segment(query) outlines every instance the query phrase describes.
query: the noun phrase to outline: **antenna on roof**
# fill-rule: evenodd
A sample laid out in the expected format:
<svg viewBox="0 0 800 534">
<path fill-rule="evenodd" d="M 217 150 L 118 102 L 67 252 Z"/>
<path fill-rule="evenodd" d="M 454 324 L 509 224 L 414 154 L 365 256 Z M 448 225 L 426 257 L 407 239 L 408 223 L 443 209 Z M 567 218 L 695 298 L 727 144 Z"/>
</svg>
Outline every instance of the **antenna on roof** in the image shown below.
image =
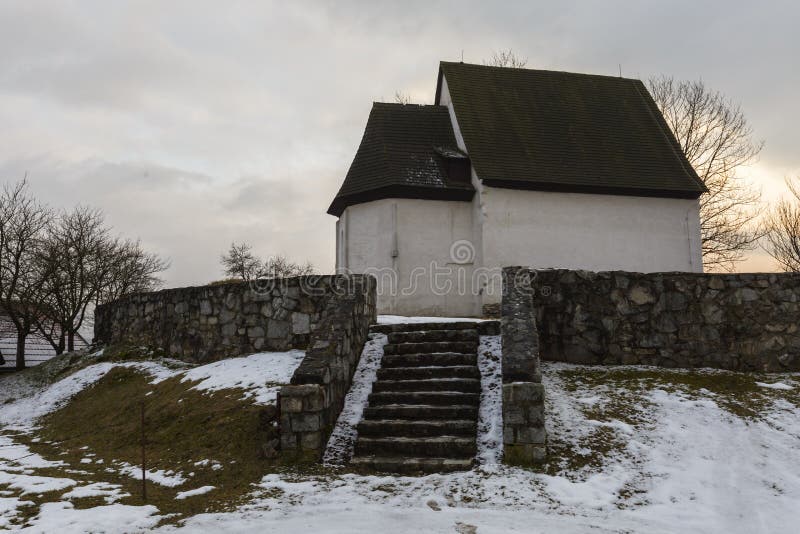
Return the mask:
<svg viewBox="0 0 800 534">
<path fill-rule="evenodd" d="M 622 78 L 621 64 L 622 63 L 618 64 L 619 70 L 619 77 Z"/>
</svg>

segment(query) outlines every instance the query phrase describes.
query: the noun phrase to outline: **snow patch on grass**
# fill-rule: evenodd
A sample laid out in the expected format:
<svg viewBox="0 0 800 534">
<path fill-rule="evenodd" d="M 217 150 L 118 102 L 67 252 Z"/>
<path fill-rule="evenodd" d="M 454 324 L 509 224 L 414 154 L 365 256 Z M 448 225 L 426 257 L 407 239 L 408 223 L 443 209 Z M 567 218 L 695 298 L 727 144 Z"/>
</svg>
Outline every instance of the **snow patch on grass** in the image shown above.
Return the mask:
<svg viewBox="0 0 800 534">
<path fill-rule="evenodd" d="M 245 398 L 262 405 L 274 403 L 281 385 L 288 383 L 294 372 L 305 356 L 305 352 L 300 350 L 291 350 L 286 352 L 263 352 L 239 358 L 230 358 L 194 368 L 184 373 L 182 381 L 201 381 L 193 389 L 204 391 L 215 391 L 226 389 L 240 388 L 246 390 Z"/>
<path fill-rule="evenodd" d="M 19 491 L 21 495 L 38 494 L 62 490 L 75 485 L 76 481 L 66 478 L 61 478 L 31 475 L 0 470 L 0 485 Z"/>
<path fill-rule="evenodd" d="M 26 531 L 36 533 L 83 534 L 90 532 L 95 533 L 117 533 L 144 532 L 153 529 L 158 523 L 161 517 L 157 515 L 158 509 L 154 506 L 133 506 L 117 504 L 84 509 L 76 509 L 72 503 L 63 501 L 43 504 L 37 517 L 30 521 L 31 525 Z"/>
<path fill-rule="evenodd" d="M 795 388 L 790 385 L 783 382 L 776 382 L 770 383 L 760 382 L 756 381 L 755 384 L 760 387 L 771 389 L 782 390 L 791 390 Z"/>
<path fill-rule="evenodd" d="M 154 469 L 146 471 L 146 481 L 168 487 L 176 487 L 186 483 L 187 477 L 180 473 L 177 473 L 171 470 L 159 470 Z M 142 475 L 141 467 L 132 465 L 125 462 L 119 462 L 118 471 L 122 474 L 139 479 Z"/>
<path fill-rule="evenodd" d="M 178 500 L 182 500 L 191 497 L 208 493 L 217 488 L 214 486 L 203 486 L 198 488 L 181 492 L 178 493 L 175 498 Z"/>
<path fill-rule="evenodd" d="M 103 497 L 107 504 L 111 504 L 125 497 L 131 496 L 130 494 L 122 490 L 120 485 L 101 482 L 97 482 L 77 487 L 62 495 L 62 499 L 70 500 L 95 497 Z"/>
<path fill-rule="evenodd" d="M 156 362 L 143 361 L 141 362 L 122 362 L 118 363 L 106 362 L 94 364 L 79 370 L 52 384 L 33 386 L 26 383 L 26 387 L 17 387 L 16 391 L 21 397 L 4 405 L 0 413 L 0 426 L 16 429 L 29 429 L 35 424 L 35 420 L 63 406 L 71 397 L 100 380 L 114 367 L 125 367 L 138 369 L 153 376 L 158 380 L 162 380 L 177 373 Z M 14 381 L 18 377 L 12 376 L 3 378 L 2 387 L 7 386 L 5 380 Z M 21 380 L 17 380 L 18 385 L 25 382 Z"/>
</svg>

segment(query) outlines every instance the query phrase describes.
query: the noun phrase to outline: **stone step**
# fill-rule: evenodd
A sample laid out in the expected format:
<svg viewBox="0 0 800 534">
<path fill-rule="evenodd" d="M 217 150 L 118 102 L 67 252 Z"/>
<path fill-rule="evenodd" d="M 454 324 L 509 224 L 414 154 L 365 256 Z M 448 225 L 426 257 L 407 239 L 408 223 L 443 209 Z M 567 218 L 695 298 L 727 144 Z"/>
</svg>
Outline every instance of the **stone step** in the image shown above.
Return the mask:
<svg viewBox="0 0 800 534">
<path fill-rule="evenodd" d="M 387 334 L 394 332 L 410 332 L 419 331 L 442 330 L 477 329 L 480 335 L 500 335 L 500 320 L 484 320 L 474 322 L 468 321 L 450 322 L 410 323 L 387 325 L 372 325 L 369 332 Z"/>
<path fill-rule="evenodd" d="M 481 395 L 477 393 L 450 391 L 385 391 L 383 392 L 374 392 L 369 395 L 369 406 L 373 407 L 396 404 L 450 406 L 456 405 L 463 406 L 477 406 Z"/>
<path fill-rule="evenodd" d="M 416 457 L 471 458 L 476 454 L 477 450 L 475 437 L 451 436 L 438 436 L 434 437 L 390 437 L 384 438 L 362 437 L 358 439 L 356 446 L 356 455 L 406 455 Z"/>
<path fill-rule="evenodd" d="M 380 380 L 374 383 L 372 390 L 374 392 L 439 392 L 444 391 L 453 392 L 480 393 L 481 389 L 480 379 L 455 377 L 452 378 L 418 379 L 400 380 Z"/>
<path fill-rule="evenodd" d="M 396 354 L 384 354 L 381 364 L 383 369 L 402 367 L 461 366 L 477 366 L 477 351 L 471 354 L 447 352 Z"/>
<path fill-rule="evenodd" d="M 452 365 L 450 366 L 428 366 L 406 367 L 386 367 L 380 368 L 377 372 L 377 376 L 378 380 L 407 380 L 441 378 L 480 378 L 480 373 L 476 365 Z"/>
<path fill-rule="evenodd" d="M 407 475 L 416 475 L 429 473 L 462 471 L 471 470 L 474 459 L 435 458 L 431 457 L 420 458 L 403 456 L 378 456 L 366 455 L 364 456 L 355 456 L 350 464 L 357 469 Z"/>
<path fill-rule="evenodd" d="M 362 420 L 357 427 L 359 436 L 377 437 L 400 436 L 440 436 L 444 435 L 459 436 L 475 436 L 477 432 L 477 422 L 473 420 L 416 420 L 391 419 L 387 420 Z"/>
<path fill-rule="evenodd" d="M 381 405 L 368 406 L 364 411 L 364 420 L 379 420 L 396 419 L 419 420 L 477 420 L 478 410 L 478 405 L 440 405 L 418 404 L 385 404 Z"/>
<path fill-rule="evenodd" d="M 392 344 L 430 342 L 460 341 L 466 341 L 477 342 L 479 338 L 478 331 L 473 329 L 461 329 L 459 330 L 436 330 L 424 331 L 402 332 L 396 332 L 388 334 L 388 343 Z"/>
<path fill-rule="evenodd" d="M 474 321 L 461 321 L 457 322 L 439 322 L 417 323 L 403 323 L 387 325 L 371 325 L 370 332 L 389 334 L 395 332 L 414 332 L 418 331 L 449 330 L 478 329 L 480 322 Z"/>
<path fill-rule="evenodd" d="M 384 345 L 384 355 L 422 353 L 449 352 L 471 354 L 476 354 L 478 345 L 477 341 L 468 342 L 462 341 L 446 341 L 442 342 L 398 343 L 400 344 L 391 343 Z"/>
</svg>

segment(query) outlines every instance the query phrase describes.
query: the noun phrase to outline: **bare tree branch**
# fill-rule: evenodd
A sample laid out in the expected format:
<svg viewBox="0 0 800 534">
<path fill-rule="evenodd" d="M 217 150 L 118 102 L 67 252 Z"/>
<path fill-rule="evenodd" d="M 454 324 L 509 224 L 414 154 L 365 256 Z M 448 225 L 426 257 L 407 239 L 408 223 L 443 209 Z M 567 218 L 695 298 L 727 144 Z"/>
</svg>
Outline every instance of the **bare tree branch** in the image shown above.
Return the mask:
<svg viewBox="0 0 800 534">
<path fill-rule="evenodd" d="M 253 254 L 251 245 L 244 243 L 238 244 L 233 242 L 227 253 L 221 256 L 221 262 L 226 276 L 246 281 L 249 281 L 258 278 L 261 270 L 261 260 Z"/>
<path fill-rule="evenodd" d="M 263 260 L 252 253 L 252 247 L 246 243 L 237 244 L 233 243 L 227 253 L 221 256 L 221 262 L 226 276 L 237 279 L 248 281 L 260 278 L 278 278 L 314 274 L 315 270 L 311 263 L 299 264 L 293 262 L 281 255 L 276 255 Z"/>
<path fill-rule="evenodd" d="M 800 178 L 791 179 L 786 178 L 786 184 L 791 194 L 791 198 L 782 198 L 771 210 L 768 215 L 766 224 L 768 232 L 767 236 L 768 246 L 765 247 L 767 251 L 779 264 L 784 271 L 795 272 L 800 272 Z"/>
<path fill-rule="evenodd" d="M 0 307 L 13 323 L 17 332 L 16 365 L 19 370 L 25 367 L 25 348 L 27 336 L 36 329 L 36 325 L 44 310 L 42 304 L 46 281 L 50 274 L 37 259 L 43 241 L 44 233 L 52 217 L 52 213 L 49 208 L 35 200 L 28 192 L 27 184 L 25 180 L 12 185 L 5 185 L 0 193 Z"/>
<path fill-rule="evenodd" d="M 407 93 L 400 91 L 396 91 L 394 97 L 396 103 L 405 105 L 413 103 L 412 97 Z"/>
<path fill-rule="evenodd" d="M 167 267 L 166 263 L 156 256 L 143 251 L 138 242 L 121 240 L 112 236 L 101 211 L 80 205 L 71 212 L 64 212 L 50 225 L 46 239 L 42 248 L 41 261 L 50 274 L 46 280 L 46 299 L 43 303 L 47 314 L 38 325 L 41 332 L 58 353 L 74 350 L 76 336 L 91 314 L 89 312 L 94 305 L 116 299 L 128 293 L 153 289 L 161 284 L 156 275 Z M 50 324 L 59 325 L 58 330 Z"/>
<path fill-rule="evenodd" d="M 735 175 L 738 169 L 754 162 L 765 143 L 753 140 L 753 132 L 740 107 L 732 103 L 720 93 L 708 90 L 702 81 L 689 82 L 677 81 L 670 77 L 651 78 L 648 83 L 651 94 L 689 161 L 709 191 L 700 198 L 702 248 L 704 265 L 710 269 L 720 268 L 730 270 L 742 259 L 746 251 L 754 249 L 765 231 L 758 221 L 761 192 Z"/>
<path fill-rule="evenodd" d="M 528 62 L 528 58 L 519 56 L 510 48 L 509 49 L 493 52 L 492 56 L 488 59 L 483 61 L 483 64 L 489 66 L 517 68 L 522 68 L 526 66 Z"/>
</svg>

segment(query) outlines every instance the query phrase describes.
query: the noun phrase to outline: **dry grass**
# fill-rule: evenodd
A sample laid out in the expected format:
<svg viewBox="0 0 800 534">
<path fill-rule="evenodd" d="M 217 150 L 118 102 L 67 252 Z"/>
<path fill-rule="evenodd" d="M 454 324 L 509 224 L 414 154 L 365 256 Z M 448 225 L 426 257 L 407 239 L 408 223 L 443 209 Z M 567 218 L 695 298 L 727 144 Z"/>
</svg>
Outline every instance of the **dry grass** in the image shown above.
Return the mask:
<svg viewBox="0 0 800 534">
<path fill-rule="evenodd" d="M 242 392 L 236 389 L 210 393 L 191 390 L 194 383 L 182 382 L 178 376 L 153 385 L 151 377 L 135 370 L 121 367 L 114 369 L 94 385 L 75 396 L 66 406 L 42 419 L 37 442 L 30 436 L 15 436 L 16 440 L 27 444 L 31 450 L 50 460 L 61 460 L 70 466 L 37 470 L 36 475 L 72 478 L 80 482 L 106 482 L 120 485 L 130 495 L 118 502 L 135 505 L 142 505 L 141 481 L 118 471 L 120 461 L 139 466 L 141 461 L 141 408 L 144 403 L 147 468 L 180 472 L 188 479 L 183 485 L 171 489 L 151 482 L 147 484 L 147 504 L 155 505 L 163 515 L 172 514 L 170 522 L 196 513 L 232 510 L 245 501 L 261 477 L 275 469 L 275 461 L 266 457 L 263 446 L 276 435 L 274 407 L 259 407 L 242 400 Z M 41 503 L 61 500 L 61 491 L 26 497 L 35 504 L 26 509 L 23 520 L 36 514 Z M 174 499 L 177 493 L 202 486 L 215 486 L 214 490 L 206 494 L 179 500 Z M 101 497 L 74 500 L 75 507 L 85 508 L 104 503 Z M 222 467 L 214 470 L 211 465 L 194 465 L 201 460 L 212 460 Z M 92 458 L 93 463 L 80 463 L 86 457 Z"/>
</svg>

